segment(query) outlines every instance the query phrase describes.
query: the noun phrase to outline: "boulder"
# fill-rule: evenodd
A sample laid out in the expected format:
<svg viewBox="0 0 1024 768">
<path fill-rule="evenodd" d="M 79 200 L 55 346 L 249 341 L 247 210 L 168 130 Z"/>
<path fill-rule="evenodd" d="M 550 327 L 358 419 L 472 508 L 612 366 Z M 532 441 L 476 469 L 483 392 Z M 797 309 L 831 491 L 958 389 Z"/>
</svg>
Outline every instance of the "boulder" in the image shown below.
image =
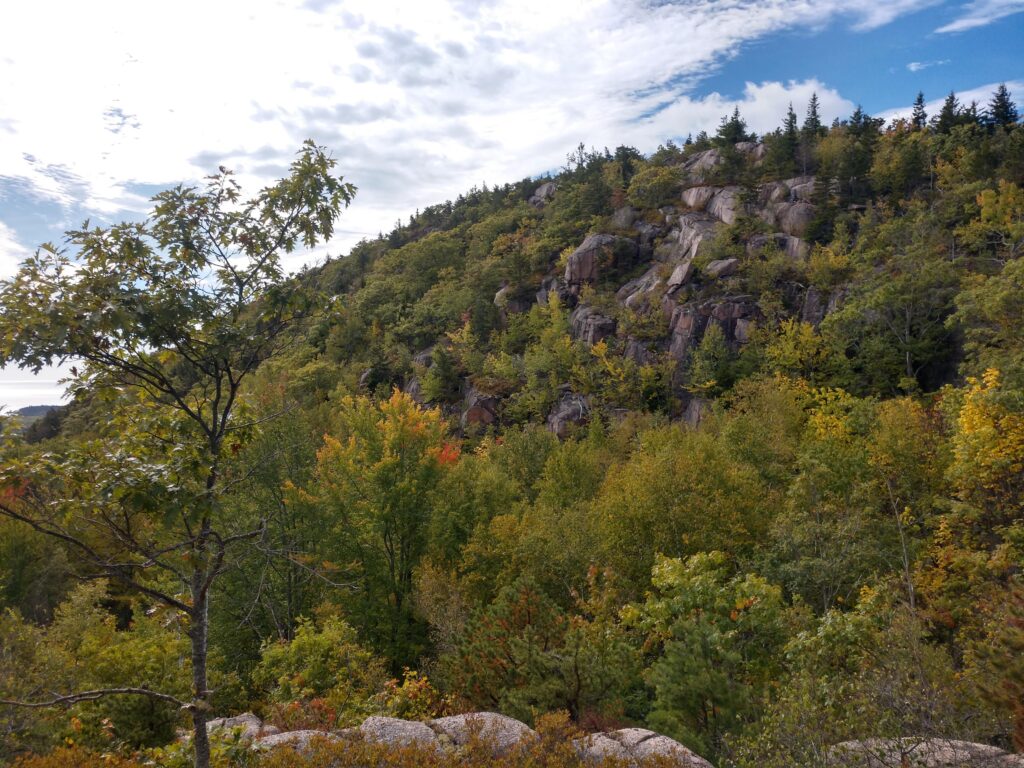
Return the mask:
<svg viewBox="0 0 1024 768">
<path fill-rule="evenodd" d="M 624 357 L 631 360 L 639 365 L 648 365 L 655 364 L 658 360 L 658 355 L 657 351 L 650 348 L 649 344 L 635 338 L 631 337 L 626 340 L 623 353 Z"/>
<path fill-rule="evenodd" d="M 738 214 L 742 209 L 740 198 L 740 189 L 736 187 L 724 187 L 714 194 L 706 206 L 706 212 L 726 224 L 732 225 L 736 221 Z"/>
<path fill-rule="evenodd" d="M 696 258 L 712 241 L 718 227 L 717 221 L 708 215 L 699 213 L 689 213 L 680 215 L 678 223 L 677 247 L 668 252 L 666 260 L 670 263 Z"/>
<path fill-rule="evenodd" d="M 261 719 L 251 712 L 247 712 L 236 716 L 212 719 L 207 722 L 206 727 L 209 733 L 216 731 L 227 731 L 231 732 L 238 731 L 241 739 L 245 741 L 251 741 L 262 736 L 268 736 L 280 733 L 279 729 L 271 725 L 265 725 Z"/>
<path fill-rule="evenodd" d="M 745 155 L 757 162 L 763 159 L 765 155 L 766 149 L 765 144 L 758 142 L 737 142 L 734 146 L 737 151 Z"/>
<path fill-rule="evenodd" d="M 472 426 L 489 426 L 497 421 L 500 404 L 499 398 L 481 393 L 474 387 L 470 387 L 466 394 L 460 421 L 461 426 L 464 430 Z"/>
<path fill-rule="evenodd" d="M 565 439 L 571 434 L 573 427 L 585 423 L 588 419 L 590 411 L 589 404 L 586 397 L 567 390 L 561 396 L 547 416 L 547 428 L 560 439 Z"/>
<path fill-rule="evenodd" d="M 435 347 L 433 345 L 416 353 L 412 358 L 412 364 L 425 368 L 429 368 L 433 363 L 433 356 Z"/>
<path fill-rule="evenodd" d="M 694 429 L 698 427 L 706 415 L 710 412 L 711 404 L 709 400 L 698 397 L 691 397 L 682 415 L 682 420 L 689 426 Z"/>
<path fill-rule="evenodd" d="M 534 192 L 528 200 L 529 204 L 537 208 L 543 208 L 545 204 L 553 198 L 557 189 L 557 184 L 553 180 L 540 185 Z"/>
<path fill-rule="evenodd" d="M 335 742 L 342 741 L 343 737 L 330 732 L 314 730 L 297 730 L 256 738 L 252 743 L 253 750 L 264 751 L 280 747 L 289 747 L 300 752 L 307 751 L 313 742 L 320 740 Z"/>
<path fill-rule="evenodd" d="M 681 166 L 686 180 L 694 184 L 701 184 L 712 174 L 714 170 L 723 161 L 719 149 L 709 149 L 695 154 L 684 161 Z"/>
<path fill-rule="evenodd" d="M 790 202 L 810 202 L 813 196 L 815 180 L 815 176 L 801 176 L 785 180 L 784 184 L 788 191 L 787 200 Z"/>
<path fill-rule="evenodd" d="M 774 217 L 776 225 L 782 232 L 795 237 L 802 238 L 806 233 L 808 227 L 814 216 L 814 206 L 806 202 L 797 201 L 784 203 L 775 206 Z"/>
<path fill-rule="evenodd" d="M 773 244 L 790 258 L 794 260 L 804 260 L 810 255 L 810 245 L 802 239 L 781 232 L 768 235 L 758 235 L 751 238 L 746 247 L 747 254 L 751 256 L 758 256 L 769 244 Z"/>
<path fill-rule="evenodd" d="M 698 186 L 684 190 L 681 195 L 681 199 L 684 205 L 694 210 L 703 211 L 711 200 L 720 189 L 712 186 Z"/>
<path fill-rule="evenodd" d="M 761 316 L 755 301 L 745 295 L 706 301 L 700 304 L 690 303 L 679 305 L 673 309 L 670 321 L 671 339 L 669 350 L 670 356 L 676 360 L 683 360 L 691 349 L 699 343 L 709 323 L 714 322 L 721 328 L 728 344 L 736 350 L 744 343 L 743 337 L 749 338 L 750 322 L 755 321 Z"/>
<path fill-rule="evenodd" d="M 602 263 L 608 264 L 609 256 L 614 256 L 614 250 L 627 244 L 635 252 L 636 245 L 630 240 L 606 234 L 592 234 L 587 236 L 581 245 L 569 256 L 565 270 L 564 279 L 571 292 L 578 293 L 579 288 L 584 284 L 595 282 L 598 278 Z"/>
<path fill-rule="evenodd" d="M 905 737 L 894 739 L 872 739 L 844 742 L 835 746 L 829 751 L 828 760 L 831 765 L 853 768 L 888 768 L 892 766 L 911 766 L 918 768 L 1024 768 L 1024 756 L 1011 754 L 992 746 L 956 740 L 918 737 Z"/>
<path fill-rule="evenodd" d="M 636 760 L 646 760 L 659 759 L 681 767 L 696 768 L 713 768 L 710 763 L 678 742 L 649 730 L 638 728 L 630 728 L 602 734 L 602 736 L 619 744 L 628 758 Z"/>
<path fill-rule="evenodd" d="M 631 228 L 637 217 L 637 211 L 629 206 L 625 206 L 616 210 L 612 215 L 610 221 L 611 228 L 623 230 Z"/>
<path fill-rule="evenodd" d="M 711 279 L 721 279 L 733 275 L 738 271 L 740 264 L 739 259 L 734 258 L 711 261 L 702 271 L 705 276 Z"/>
<path fill-rule="evenodd" d="M 430 721 L 429 728 L 437 735 L 446 739 L 456 746 L 463 746 L 474 738 L 479 738 L 489 744 L 498 756 L 509 752 L 522 742 L 536 740 L 537 733 L 523 723 L 505 715 L 489 712 L 475 713 L 450 716 Z"/>
<path fill-rule="evenodd" d="M 626 748 L 619 742 L 603 733 L 596 733 L 577 739 L 572 742 L 577 753 L 584 761 L 598 763 L 611 759 L 625 761 L 629 759 L 630 755 Z"/>
<path fill-rule="evenodd" d="M 424 745 L 434 745 L 439 747 L 437 735 L 433 729 L 425 723 L 381 716 L 370 716 L 359 727 L 359 731 L 367 741 L 397 746 Z"/>
<path fill-rule="evenodd" d="M 505 314 L 520 314 L 528 311 L 532 305 L 534 297 L 525 294 L 519 289 L 509 286 L 504 286 L 496 292 L 494 299 L 494 304 Z"/>
<path fill-rule="evenodd" d="M 557 295 L 560 301 L 563 306 L 571 303 L 573 299 L 572 295 L 565 283 L 558 276 L 552 276 L 545 278 L 542 282 L 541 287 L 536 294 L 536 300 L 539 305 L 546 306 L 551 295 Z"/>
<path fill-rule="evenodd" d="M 641 276 L 624 284 L 616 293 L 616 299 L 622 305 L 634 310 L 640 309 L 646 304 L 650 294 L 662 284 L 661 274 L 663 265 L 656 264 L 651 267 Z"/>
<path fill-rule="evenodd" d="M 587 346 L 591 346 L 615 334 L 617 325 L 615 319 L 601 314 L 591 306 L 579 305 L 570 316 L 570 333 L 573 338 L 583 341 Z"/>
<path fill-rule="evenodd" d="M 675 291 L 687 284 L 694 274 L 695 270 L 692 261 L 688 260 L 677 265 L 671 274 L 667 282 L 667 289 L 670 291 Z"/>
</svg>

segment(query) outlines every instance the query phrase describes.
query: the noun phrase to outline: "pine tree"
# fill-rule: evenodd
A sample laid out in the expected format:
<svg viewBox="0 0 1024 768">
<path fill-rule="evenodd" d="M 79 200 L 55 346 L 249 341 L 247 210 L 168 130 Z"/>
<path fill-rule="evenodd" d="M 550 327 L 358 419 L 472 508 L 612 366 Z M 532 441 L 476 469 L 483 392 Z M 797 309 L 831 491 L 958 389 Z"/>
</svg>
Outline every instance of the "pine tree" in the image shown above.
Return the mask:
<svg viewBox="0 0 1024 768">
<path fill-rule="evenodd" d="M 915 130 L 923 130 L 927 124 L 927 113 L 925 109 L 924 93 L 920 90 L 914 102 L 911 120 L 911 124 Z"/>
<path fill-rule="evenodd" d="M 945 100 L 938 116 L 933 119 L 933 125 L 937 133 L 948 134 L 955 127 L 963 123 L 964 112 L 954 92 L 951 91 Z"/>
<path fill-rule="evenodd" d="M 805 137 L 812 136 L 816 137 L 821 134 L 822 126 L 819 109 L 819 101 L 816 93 L 812 93 L 812 96 L 808 104 L 805 120 L 802 128 L 802 132 Z"/>
<path fill-rule="evenodd" d="M 1011 98 L 1011 94 L 1004 83 L 999 85 L 995 92 L 987 110 L 987 121 L 990 125 L 1008 127 L 1015 125 L 1019 119 L 1019 114 L 1016 106 Z"/>
<path fill-rule="evenodd" d="M 731 146 L 751 139 L 747 132 L 747 126 L 740 114 L 739 108 L 736 107 L 731 116 L 723 116 L 715 137 L 715 143 L 721 146 Z"/>
</svg>

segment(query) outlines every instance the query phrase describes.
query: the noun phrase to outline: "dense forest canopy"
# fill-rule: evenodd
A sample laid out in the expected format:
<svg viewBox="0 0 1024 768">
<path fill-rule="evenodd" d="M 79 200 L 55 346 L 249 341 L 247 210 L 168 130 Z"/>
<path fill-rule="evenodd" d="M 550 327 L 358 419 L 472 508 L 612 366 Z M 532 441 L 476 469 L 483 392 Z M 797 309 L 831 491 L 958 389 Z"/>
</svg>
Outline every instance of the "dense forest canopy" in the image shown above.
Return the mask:
<svg viewBox="0 0 1024 768">
<path fill-rule="evenodd" d="M 72 403 L 25 426 L 8 417 L 0 429 L 0 699 L 55 707 L 0 706 L 1 760 L 32 766 L 123 764 L 186 765 L 192 748 L 175 730 L 193 726 L 199 765 L 261 761 L 232 741 L 205 737 L 208 718 L 250 710 L 283 730 L 344 728 L 376 713 L 415 720 L 486 709 L 544 727 L 556 711 L 584 732 L 640 724 L 672 737 L 718 766 L 837 765 L 833 744 L 871 738 L 961 739 L 1024 752 L 1024 127 L 1011 94 L 1001 87 L 987 105 L 961 105 L 952 93 L 934 116 L 919 95 L 911 117 L 887 124 L 863 111 L 824 126 L 815 101 L 766 136 L 753 136 L 737 109 L 717 129 L 643 154 L 631 147 L 574 150 L 556 175 L 470 190 L 297 277 L 281 274 L 279 255 L 330 237 L 335 219 L 354 196 L 325 149 L 307 143 L 286 178 L 246 203 L 229 173 L 158 195 L 147 222 L 69 232 L 69 249 L 46 246 L 0 289 L 0 363 L 33 366 L 75 357 Z"/>
</svg>

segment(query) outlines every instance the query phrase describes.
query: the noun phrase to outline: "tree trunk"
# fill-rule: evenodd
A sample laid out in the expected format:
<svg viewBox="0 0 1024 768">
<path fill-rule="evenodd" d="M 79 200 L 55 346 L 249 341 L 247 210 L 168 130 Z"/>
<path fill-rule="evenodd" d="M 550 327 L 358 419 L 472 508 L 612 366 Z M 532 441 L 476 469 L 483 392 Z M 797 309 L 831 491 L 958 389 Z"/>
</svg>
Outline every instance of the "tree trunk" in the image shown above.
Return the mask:
<svg viewBox="0 0 1024 768">
<path fill-rule="evenodd" d="M 192 715 L 194 731 L 193 737 L 194 743 L 195 768 L 210 768 L 211 759 L 209 738 L 206 725 L 209 714 L 207 667 L 208 621 L 208 594 L 204 586 L 206 575 L 203 568 L 195 568 L 192 577 L 192 591 L 193 601 L 190 633 L 193 682 L 193 704 Z"/>
</svg>

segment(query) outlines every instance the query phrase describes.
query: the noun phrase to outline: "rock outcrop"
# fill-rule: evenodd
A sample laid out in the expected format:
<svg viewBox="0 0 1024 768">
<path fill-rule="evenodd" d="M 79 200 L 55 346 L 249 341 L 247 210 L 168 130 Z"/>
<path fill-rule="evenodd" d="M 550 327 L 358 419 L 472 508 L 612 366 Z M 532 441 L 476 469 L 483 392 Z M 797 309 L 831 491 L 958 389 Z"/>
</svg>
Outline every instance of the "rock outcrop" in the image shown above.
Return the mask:
<svg viewBox="0 0 1024 768">
<path fill-rule="evenodd" d="M 590 407 L 586 397 L 570 391 L 564 391 L 550 412 L 546 420 L 547 428 L 560 439 L 564 439 L 568 437 L 576 426 L 586 423 L 589 419 Z"/>
<path fill-rule="evenodd" d="M 733 258 L 711 261 L 702 271 L 705 276 L 711 279 L 719 279 L 731 276 L 738 271 L 740 264 L 739 259 Z"/>
<path fill-rule="evenodd" d="M 674 740 L 649 730 L 637 728 L 629 728 L 611 732 L 590 735 L 573 742 L 578 753 L 587 761 L 598 762 L 604 759 L 614 759 L 624 761 L 634 761 L 658 758 L 671 761 L 676 765 L 691 768 L 713 768 L 709 762 Z"/>
<path fill-rule="evenodd" d="M 710 323 L 715 323 L 721 328 L 728 344 L 735 349 L 748 341 L 755 322 L 760 313 L 756 303 L 749 297 L 741 296 L 710 300 L 697 304 L 685 304 L 677 306 L 673 311 L 670 322 L 671 334 L 670 356 L 676 360 L 683 360 L 691 349 L 698 345 Z"/>
<path fill-rule="evenodd" d="M 583 341 L 587 346 L 593 346 L 604 339 L 615 335 L 617 324 L 615 319 L 602 314 L 592 307 L 585 305 L 579 305 L 570 316 L 570 331 L 573 338 Z"/>
<path fill-rule="evenodd" d="M 593 234 L 587 236 L 581 244 L 568 258 L 564 275 L 564 281 L 573 295 L 578 295 L 581 286 L 598 281 L 602 267 L 617 267 L 621 256 L 636 256 L 636 243 L 629 239 L 607 234 Z"/>
<path fill-rule="evenodd" d="M 475 426 L 481 427 L 490 425 L 497 422 L 500 405 L 500 400 L 493 396 L 482 393 L 474 387 L 470 387 L 465 396 L 460 422 L 462 429 L 466 429 Z"/>
<path fill-rule="evenodd" d="M 264 724 L 254 713 L 248 712 L 236 716 L 212 719 L 206 723 L 208 733 L 221 732 L 237 732 L 243 741 L 251 741 L 258 738 L 277 735 L 281 732 L 276 726 Z"/>
<path fill-rule="evenodd" d="M 482 712 L 479 713 L 456 715 L 433 720 L 428 724 L 438 738 L 458 747 L 464 746 L 473 739 L 478 739 L 488 742 L 497 755 L 506 754 L 522 743 L 537 740 L 537 733 L 523 723 L 510 717 L 498 713 Z"/>
<path fill-rule="evenodd" d="M 831 764 L 845 768 L 885 768 L 906 766 L 916 768 L 1024 768 L 1024 756 L 1011 754 L 992 746 L 948 739 L 905 737 L 897 739 L 872 739 L 839 743 L 830 750 L 828 758 Z"/>
<path fill-rule="evenodd" d="M 553 180 L 540 185 L 529 198 L 528 203 L 537 208 L 543 208 L 554 196 L 557 189 L 557 184 Z"/>
</svg>

